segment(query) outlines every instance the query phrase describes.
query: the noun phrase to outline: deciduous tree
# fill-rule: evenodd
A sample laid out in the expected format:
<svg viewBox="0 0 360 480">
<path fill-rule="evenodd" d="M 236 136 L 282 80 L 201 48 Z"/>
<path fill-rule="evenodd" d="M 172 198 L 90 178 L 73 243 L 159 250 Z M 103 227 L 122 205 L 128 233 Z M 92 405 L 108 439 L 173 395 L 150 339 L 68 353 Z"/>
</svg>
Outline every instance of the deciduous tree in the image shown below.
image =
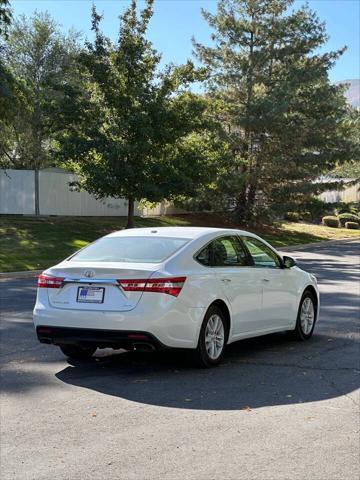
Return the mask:
<svg viewBox="0 0 360 480">
<path fill-rule="evenodd" d="M 82 77 L 77 84 L 68 89 L 66 104 L 59 115 L 63 115 L 67 126 L 60 139 L 60 155 L 66 165 L 79 175 L 78 187 L 86 190 L 100 199 L 108 196 L 126 198 L 128 202 L 128 228 L 133 226 L 135 201 L 146 200 L 153 202 L 195 194 L 199 185 L 209 180 L 214 151 L 211 147 L 213 135 L 204 117 L 207 102 L 204 98 L 188 91 L 187 86 L 199 78 L 199 73 L 190 62 L 179 67 L 169 66 L 162 73 L 159 69 L 160 56 L 146 37 L 146 33 L 153 11 L 152 0 L 148 0 L 144 9 L 138 14 L 136 0 L 121 14 L 119 35 L 116 42 L 111 42 L 100 30 L 101 17 L 93 6 L 92 15 L 92 27 L 95 37 L 94 41 L 86 43 L 86 50 L 81 54 Z"/>
<path fill-rule="evenodd" d="M 53 115 L 54 105 L 59 101 L 61 96 L 59 86 L 63 87 L 72 75 L 76 75 L 76 66 L 75 59 L 78 52 L 77 43 L 77 34 L 71 31 L 67 36 L 61 33 L 58 25 L 51 18 L 49 14 L 35 12 L 31 18 L 21 16 L 14 20 L 9 31 L 3 54 L 4 62 L 9 72 L 18 81 L 20 101 L 13 106 L 11 127 L 7 134 L 11 136 L 12 142 L 7 153 L 13 165 L 18 168 L 25 168 L 38 169 L 51 163 L 50 148 L 52 143 L 56 120 Z"/>
</svg>

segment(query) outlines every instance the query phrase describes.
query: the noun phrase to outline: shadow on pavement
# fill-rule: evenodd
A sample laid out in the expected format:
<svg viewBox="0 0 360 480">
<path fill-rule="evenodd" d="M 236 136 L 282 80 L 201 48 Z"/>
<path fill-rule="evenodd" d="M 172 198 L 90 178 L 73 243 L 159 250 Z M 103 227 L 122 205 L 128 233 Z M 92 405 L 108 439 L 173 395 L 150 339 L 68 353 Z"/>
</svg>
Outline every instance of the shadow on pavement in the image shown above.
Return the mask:
<svg viewBox="0 0 360 480">
<path fill-rule="evenodd" d="M 158 355 L 114 354 L 96 358 L 85 364 L 78 363 L 67 367 L 55 376 L 60 380 L 69 384 L 144 404 L 175 408 L 209 410 L 232 410 L 319 401 L 350 393 L 357 388 L 360 370 L 352 364 L 354 351 L 360 345 L 354 340 L 347 340 L 320 335 L 313 336 L 313 340 L 305 344 L 289 341 L 286 335 L 278 334 L 238 342 L 229 346 L 224 361 L 220 367 L 208 370 L 194 369 L 185 362 L 183 352 L 169 352 Z M 324 354 L 325 361 L 321 361 Z"/>
</svg>

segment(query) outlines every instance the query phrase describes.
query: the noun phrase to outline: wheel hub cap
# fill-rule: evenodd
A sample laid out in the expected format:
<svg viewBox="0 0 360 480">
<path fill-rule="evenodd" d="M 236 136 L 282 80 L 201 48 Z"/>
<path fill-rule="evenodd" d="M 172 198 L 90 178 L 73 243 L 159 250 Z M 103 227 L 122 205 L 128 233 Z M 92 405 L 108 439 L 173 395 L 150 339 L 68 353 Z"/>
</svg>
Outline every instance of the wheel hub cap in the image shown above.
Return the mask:
<svg viewBox="0 0 360 480">
<path fill-rule="evenodd" d="M 311 331 L 314 324 L 315 318 L 315 311 L 312 299 L 308 297 L 304 299 L 301 309 L 300 319 L 301 327 L 302 330 L 305 335 L 308 335 Z"/>
<path fill-rule="evenodd" d="M 209 319 L 206 327 L 205 334 L 205 341 L 206 349 L 208 354 L 211 359 L 215 360 L 221 355 L 224 345 L 225 337 L 224 326 L 221 318 L 218 314 L 213 314 Z"/>
</svg>

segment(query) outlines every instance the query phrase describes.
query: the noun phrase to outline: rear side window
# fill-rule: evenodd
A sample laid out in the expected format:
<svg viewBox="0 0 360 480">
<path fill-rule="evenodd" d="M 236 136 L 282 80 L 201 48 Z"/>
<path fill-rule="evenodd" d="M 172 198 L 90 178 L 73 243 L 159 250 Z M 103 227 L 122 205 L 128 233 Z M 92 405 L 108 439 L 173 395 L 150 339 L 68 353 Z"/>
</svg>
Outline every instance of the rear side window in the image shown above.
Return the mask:
<svg viewBox="0 0 360 480">
<path fill-rule="evenodd" d="M 207 266 L 211 266 L 211 246 L 209 245 L 200 251 L 200 253 L 196 256 L 197 261 L 203 265 Z"/>
<path fill-rule="evenodd" d="M 178 238 L 148 237 L 122 237 L 108 237 L 102 238 L 72 256 L 69 260 L 71 262 L 114 262 L 137 263 L 160 263 L 173 254 L 188 242 L 188 239 Z"/>
<path fill-rule="evenodd" d="M 237 236 L 228 236 L 226 237 L 221 237 L 216 239 L 199 252 L 196 258 L 198 262 L 206 266 L 223 267 L 232 267 L 245 266 L 249 264 L 247 254 Z"/>
</svg>

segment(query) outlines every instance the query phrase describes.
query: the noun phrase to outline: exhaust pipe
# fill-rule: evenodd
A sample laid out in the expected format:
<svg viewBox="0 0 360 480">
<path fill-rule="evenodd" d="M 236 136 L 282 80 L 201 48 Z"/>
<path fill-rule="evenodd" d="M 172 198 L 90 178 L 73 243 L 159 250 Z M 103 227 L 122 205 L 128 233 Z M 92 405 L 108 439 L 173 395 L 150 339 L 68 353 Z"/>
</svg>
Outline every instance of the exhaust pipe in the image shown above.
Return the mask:
<svg viewBox="0 0 360 480">
<path fill-rule="evenodd" d="M 141 342 L 138 343 L 133 343 L 133 347 L 135 351 L 144 352 L 152 352 L 156 350 L 155 346 L 149 343 Z"/>
</svg>

